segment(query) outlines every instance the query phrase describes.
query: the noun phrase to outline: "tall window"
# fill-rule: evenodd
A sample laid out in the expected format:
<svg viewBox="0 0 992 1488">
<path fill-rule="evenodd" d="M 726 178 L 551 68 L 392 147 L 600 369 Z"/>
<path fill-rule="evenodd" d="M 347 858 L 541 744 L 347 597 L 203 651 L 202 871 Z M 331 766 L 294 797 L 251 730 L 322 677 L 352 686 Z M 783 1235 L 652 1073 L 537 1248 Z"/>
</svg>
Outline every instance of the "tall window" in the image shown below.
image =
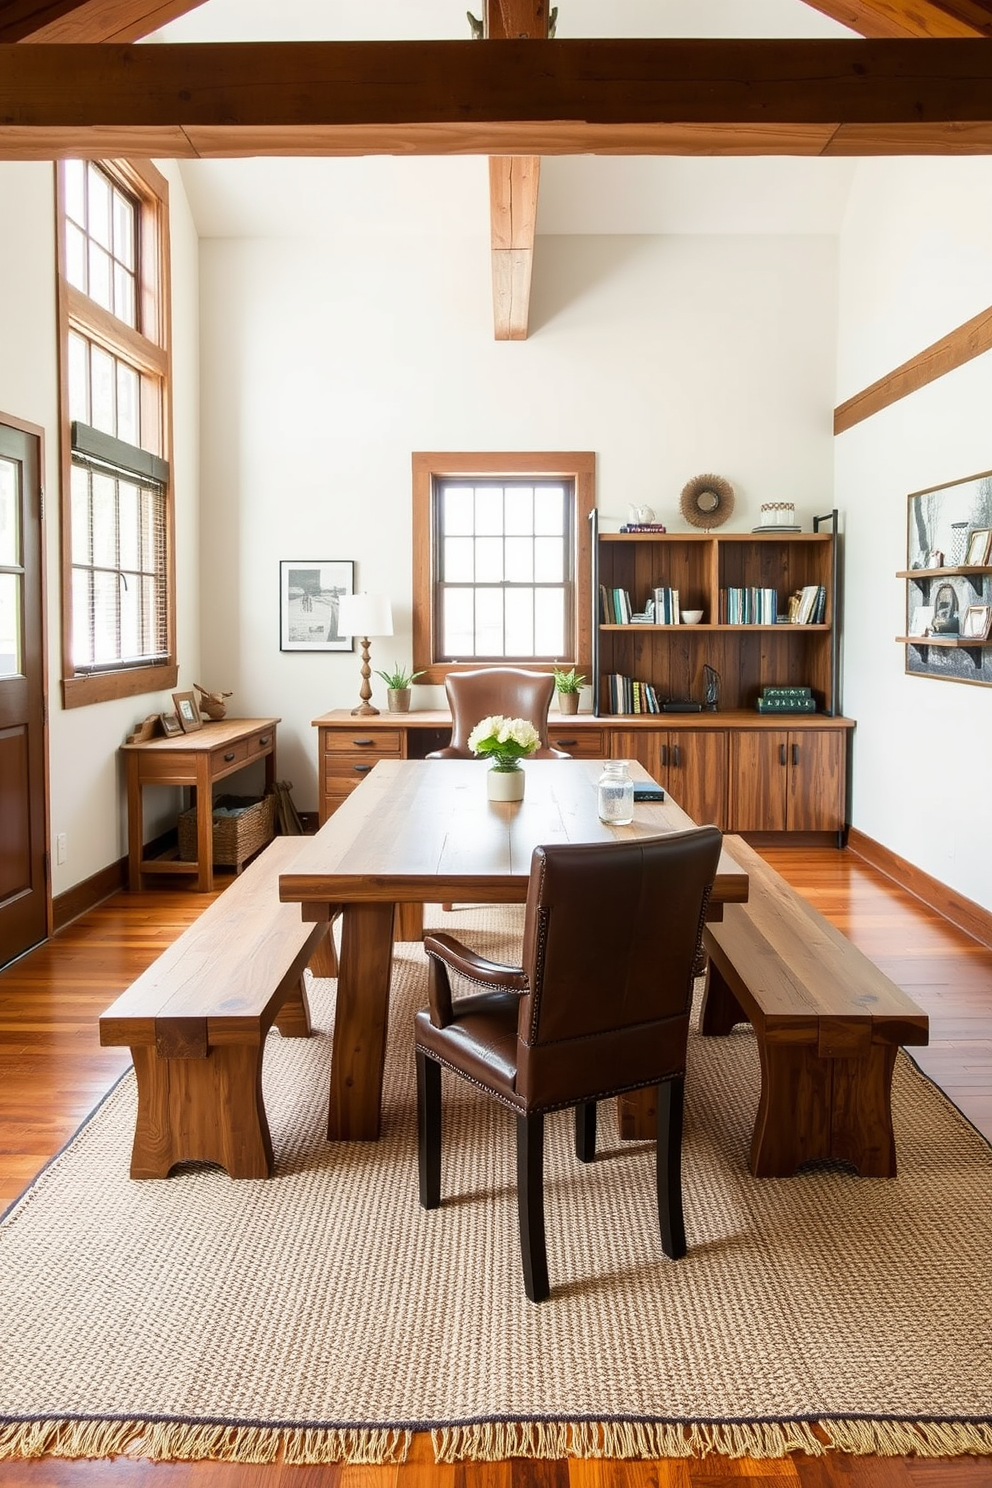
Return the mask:
<svg viewBox="0 0 992 1488">
<path fill-rule="evenodd" d="M 169 382 L 167 185 L 155 169 L 121 162 L 63 161 L 59 173 L 59 289 L 64 437 L 63 508 L 63 688 L 66 707 L 175 686 L 177 678 L 174 637 L 172 550 L 173 519 L 168 455 L 171 445 Z"/>
<path fill-rule="evenodd" d="M 457 663 L 576 664 L 589 656 L 589 563 L 588 514 L 593 504 L 594 458 L 591 454 L 475 455 L 415 455 L 414 460 L 414 665 L 437 683 Z"/>
</svg>

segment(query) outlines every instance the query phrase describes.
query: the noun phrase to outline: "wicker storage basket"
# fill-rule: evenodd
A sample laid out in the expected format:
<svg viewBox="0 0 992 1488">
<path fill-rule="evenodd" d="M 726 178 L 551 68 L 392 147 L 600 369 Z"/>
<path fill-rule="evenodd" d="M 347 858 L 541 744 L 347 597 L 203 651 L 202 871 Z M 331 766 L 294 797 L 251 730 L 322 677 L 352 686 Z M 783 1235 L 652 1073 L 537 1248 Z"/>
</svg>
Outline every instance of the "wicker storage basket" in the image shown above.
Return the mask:
<svg viewBox="0 0 992 1488">
<path fill-rule="evenodd" d="M 215 865 L 232 866 L 238 871 L 245 861 L 272 840 L 275 834 L 276 798 L 273 793 L 260 798 L 254 797 L 220 796 L 214 804 L 213 829 L 213 860 Z M 183 860 L 195 861 L 197 856 L 197 809 L 193 808 L 180 814 L 178 820 L 179 857 Z M 216 815 L 217 807 L 242 808 L 237 815 Z"/>
</svg>

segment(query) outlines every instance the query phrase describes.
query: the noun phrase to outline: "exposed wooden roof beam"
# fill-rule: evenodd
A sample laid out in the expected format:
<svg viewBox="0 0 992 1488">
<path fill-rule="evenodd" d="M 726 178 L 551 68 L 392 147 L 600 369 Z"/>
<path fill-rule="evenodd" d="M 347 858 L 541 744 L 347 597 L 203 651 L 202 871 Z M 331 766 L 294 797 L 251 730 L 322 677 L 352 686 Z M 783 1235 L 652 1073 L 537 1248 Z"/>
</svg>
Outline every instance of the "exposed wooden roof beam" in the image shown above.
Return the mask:
<svg viewBox="0 0 992 1488">
<path fill-rule="evenodd" d="M 61 154 L 191 156 L 502 153 L 806 154 L 992 153 L 992 48 L 976 40 L 861 41 L 496 41 L 293 43 L 123 46 L 0 46 L 0 159 L 50 158 Z"/>
<path fill-rule="evenodd" d="M 204 0 L 0 0 L 0 44 L 24 41 L 48 43 L 90 43 L 135 41 L 202 4 Z"/>
<path fill-rule="evenodd" d="M 496 340 L 522 340 L 527 338 L 535 245 L 540 172 L 540 156 L 490 156 L 490 206 L 494 331 Z M 549 14 L 547 0 L 485 0 L 484 40 L 548 40 Z"/>
<path fill-rule="evenodd" d="M 866 38 L 895 38 L 918 37 L 943 38 L 992 37 L 992 4 L 987 0 L 804 0 L 811 7 L 848 26 Z"/>
</svg>

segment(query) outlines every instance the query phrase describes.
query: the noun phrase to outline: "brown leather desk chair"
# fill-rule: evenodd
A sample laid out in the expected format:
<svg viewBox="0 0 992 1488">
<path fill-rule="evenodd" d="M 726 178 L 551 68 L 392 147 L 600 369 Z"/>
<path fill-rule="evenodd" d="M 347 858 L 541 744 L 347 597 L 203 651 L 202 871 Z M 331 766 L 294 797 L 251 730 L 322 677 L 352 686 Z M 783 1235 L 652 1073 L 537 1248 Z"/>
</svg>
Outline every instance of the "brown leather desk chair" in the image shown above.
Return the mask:
<svg viewBox="0 0 992 1488">
<path fill-rule="evenodd" d="M 570 758 L 567 754 L 548 746 L 547 719 L 554 688 L 554 674 L 509 667 L 493 667 L 470 671 L 448 673 L 445 688 L 452 719 L 452 736 L 450 745 L 428 754 L 429 759 L 470 759 L 474 757 L 468 746 L 469 735 L 477 723 L 488 716 L 499 715 L 509 718 L 522 718 L 533 723 L 540 733 L 542 743 L 530 758 Z"/>
<path fill-rule="evenodd" d="M 604 843 L 537 846 L 532 857 L 521 966 L 500 965 L 481 958 L 448 934 L 425 935 L 424 948 L 430 959 L 429 1008 L 415 1017 L 418 1106 L 420 1202 L 427 1209 L 440 1205 L 441 1121 L 441 1065 L 464 1077 L 515 1112 L 517 1119 L 517 1187 L 520 1240 L 526 1294 L 535 1303 L 549 1297 L 543 1202 L 543 1113 L 574 1106 L 576 1156 L 590 1162 L 595 1150 L 595 1101 L 657 1084 L 657 1199 L 663 1251 L 676 1260 L 686 1252 L 681 1190 L 681 1145 L 684 1077 L 691 996 L 707 902 L 719 861 L 721 832 L 708 825 L 665 836 Z M 469 994 L 453 1002 L 449 967 L 475 983 Z"/>
</svg>

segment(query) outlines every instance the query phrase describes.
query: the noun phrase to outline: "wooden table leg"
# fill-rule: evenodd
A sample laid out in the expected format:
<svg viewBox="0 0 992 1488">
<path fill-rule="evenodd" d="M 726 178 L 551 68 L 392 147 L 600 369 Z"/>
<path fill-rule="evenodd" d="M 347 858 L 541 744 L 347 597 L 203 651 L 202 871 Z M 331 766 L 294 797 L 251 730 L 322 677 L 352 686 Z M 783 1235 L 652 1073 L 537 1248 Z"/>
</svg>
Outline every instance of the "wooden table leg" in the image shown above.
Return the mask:
<svg viewBox="0 0 992 1488">
<path fill-rule="evenodd" d="M 377 1140 L 380 1133 L 380 1115 L 393 941 L 394 903 L 346 903 L 343 910 L 328 1120 L 328 1140 Z"/>
<path fill-rule="evenodd" d="M 423 939 L 424 907 L 422 903 L 408 902 L 398 904 L 395 925 L 395 938 L 400 941 L 419 941 Z"/>
<path fill-rule="evenodd" d="M 139 892 L 143 886 L 141 866 L 143 855 L 143 792 L 140 777 L 140 763 L 137 755 L 128 751 L 127 758 L 128 863 L 128 887 L 131 892 Z"/>
<path fill-rule="evenodd" d="M 197 849 L 197 888 L 199 892 L 211 892 L 214 888 L 212 842 L 212 790 L 209 755 L 203 753 L 196 758 Z"/>
</svg>

